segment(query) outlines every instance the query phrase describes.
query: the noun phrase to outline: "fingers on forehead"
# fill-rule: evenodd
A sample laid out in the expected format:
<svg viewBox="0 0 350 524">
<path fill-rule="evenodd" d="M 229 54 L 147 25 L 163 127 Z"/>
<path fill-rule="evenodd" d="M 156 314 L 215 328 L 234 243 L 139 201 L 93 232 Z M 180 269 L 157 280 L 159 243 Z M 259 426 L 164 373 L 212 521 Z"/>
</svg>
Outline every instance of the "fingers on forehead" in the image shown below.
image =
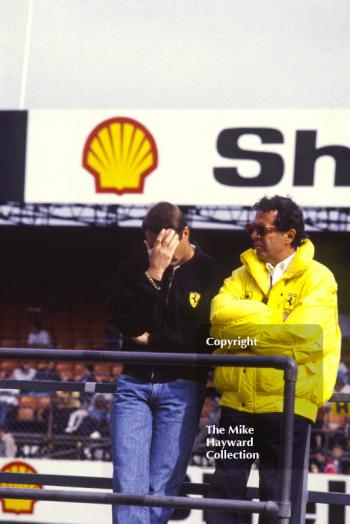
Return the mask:
<svg viewBox="0 0 350 524">
<path fill-rule="evenodd" d="M 167 240 L 170 244 L 171 241 L 171 243 L 175 241 L 178 241 L 179 237 L 177 233 L 173 230 L 172 230 L 171 234 L 168 235 Z"/>
<path fill-rule="evenodd" d="M 165 229 L 165 234 L 163 238 L 168 240 L 169 241 L 173 238 L 177 236 L 177 234 L 175 230 L 171 229 L 167 229 L 166 231 Z"/>
<path fill-rule="evenodd" d="M 160 241 L 161 240 L 166 236 L 166 231 L 168 230 L 162 229 L 161 230 L 157 236 L 156 239 L 156 241 Z"/>
</svg>

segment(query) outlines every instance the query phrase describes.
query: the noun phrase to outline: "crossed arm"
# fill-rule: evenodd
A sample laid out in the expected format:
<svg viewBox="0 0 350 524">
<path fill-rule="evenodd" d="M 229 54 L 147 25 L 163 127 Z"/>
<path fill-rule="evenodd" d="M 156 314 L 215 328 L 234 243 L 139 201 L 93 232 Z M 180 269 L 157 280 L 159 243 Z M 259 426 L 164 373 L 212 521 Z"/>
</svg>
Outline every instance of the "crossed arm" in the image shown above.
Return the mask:
<svg viewBox="0 0 350 524">
<path fill-rule="evenodd" d="M 257 340 L 257 345 L 250 348 L 254 354 L 269 356 L 278 354 L 294 357 L 299 363 L 306 362 L 315 358 L 316 354 L 324 354 L 331 349 L 330 345 L 324 343 L 324 338 L 334 336 L 335 327 L 337 323 L 336 312 L 336 294 L 337 288 L 333 275 L 327 271 L 318 278 L 314 278 L 305 283 L 301 297 L 296 306 L 288 316 L 284 315 L 282 309 L 275 309 L 268 305 L 256 300 L 244 299 L 244 290 L 238 273 L 234 272 L 231 278 L 226 280 L 218 295 L 213 300 L 211 310 L 211 335 L 220 339 L 254 336 Z"/>
</svg>

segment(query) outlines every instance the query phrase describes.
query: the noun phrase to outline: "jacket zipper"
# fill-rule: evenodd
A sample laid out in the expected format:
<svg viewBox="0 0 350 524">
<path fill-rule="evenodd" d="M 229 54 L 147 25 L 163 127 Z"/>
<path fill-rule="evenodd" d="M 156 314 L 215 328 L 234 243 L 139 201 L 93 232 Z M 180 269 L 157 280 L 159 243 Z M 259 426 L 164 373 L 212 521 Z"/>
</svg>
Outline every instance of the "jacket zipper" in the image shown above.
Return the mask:
<svg viewBox="0 0 350 524">
<path fill-rule="evenodd" d="M 172 285 L 174 280 L 175 272 L 177 268 L 178 267 L 175 267 L 171 268 L 172 272 L 171 273 L 167 280 L 168 280 L 168 285 L 166 294 L 165 299 L 164 305 L 164 309 L 166 309 L 167 306 L 169 301 L 169 297 Z M 153 382 L 154 381 L 155 373 L 155 364 L 153 364 L 150 380 L 150 382 Z"/>
<path fill-rule="evenodd" d="M 175 270 L 176 272 L 177 267 L 173 267 L 172 270 L 172 272 L 168 278 L 168 286 L 166 295 L 165 300 L 165 309 L 168 305 L 170 292 L 171 290 L 175 275 Z"/>
</svg>

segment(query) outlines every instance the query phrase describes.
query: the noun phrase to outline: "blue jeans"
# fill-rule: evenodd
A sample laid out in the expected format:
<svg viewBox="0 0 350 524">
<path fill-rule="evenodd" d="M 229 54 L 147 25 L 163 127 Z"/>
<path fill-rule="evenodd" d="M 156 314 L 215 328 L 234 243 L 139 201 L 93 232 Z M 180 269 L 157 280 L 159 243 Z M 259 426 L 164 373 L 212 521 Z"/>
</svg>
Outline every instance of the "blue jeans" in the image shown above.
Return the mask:
<svg viewBox="0 0 350 524">
<path fill-rule="evenodd" d="M 191 455 L 193 444 L 198 428 L 198 423 L 205 394 L 205 385 L 195 381 L 180 379 L 164 383 L 145 383 L 132 376 L 122 374 L 119 378 L 114 400 L 112 416 L 112 445 L 114 472 L 113 477 L 114 491 L 137 494 L 176 495 L 181 487 Z M 127 506 L 113 506 L 113 524 L 163 524 L 169 521 L 173 508 Z"/>
</svg>

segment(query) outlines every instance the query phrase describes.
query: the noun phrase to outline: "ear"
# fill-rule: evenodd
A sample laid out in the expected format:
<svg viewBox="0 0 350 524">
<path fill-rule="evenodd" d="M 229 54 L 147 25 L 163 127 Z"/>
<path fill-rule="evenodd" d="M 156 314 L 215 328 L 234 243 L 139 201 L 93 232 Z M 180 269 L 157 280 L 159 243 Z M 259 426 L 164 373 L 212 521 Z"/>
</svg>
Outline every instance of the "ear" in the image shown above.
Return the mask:
<svg viewBox="0 0 350 524">
<path fill-rule="evenodd" d="M 296 231 L 293 227 L 286 232 L 287 238 L 287 243 L 290 244 L 292 243 L 295 238 L 296 234 Z"/>
<path fill-rule="evenodd" d="M 188 226 L 185 226 L 182 232 L 182 234 L 181 238 L 187 240 L 188 240 L 190 235 L 190 231 Z"/>
</svg>

